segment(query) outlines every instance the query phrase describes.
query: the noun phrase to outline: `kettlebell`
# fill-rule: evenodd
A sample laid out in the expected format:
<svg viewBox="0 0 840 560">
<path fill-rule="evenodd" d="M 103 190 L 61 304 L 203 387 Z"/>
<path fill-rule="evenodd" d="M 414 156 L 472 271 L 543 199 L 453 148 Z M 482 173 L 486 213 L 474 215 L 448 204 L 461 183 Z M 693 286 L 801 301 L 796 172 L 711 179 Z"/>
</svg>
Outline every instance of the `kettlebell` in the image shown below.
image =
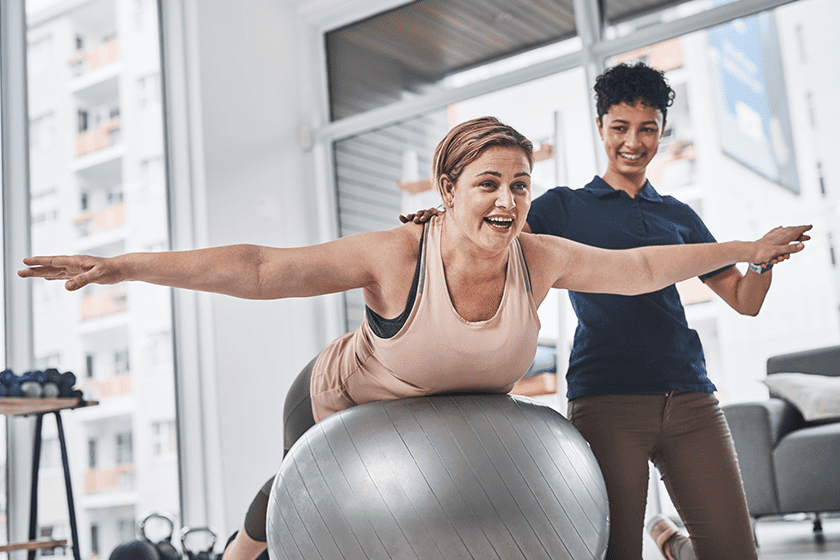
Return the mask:
<svg viewBox="0 0 840 560">
<path fill-rule="evenodd" d="M 221 554 L 212 553 L 217 540 L 217 534 L 214 529 L 208 526 L 202 527 L 185 527 L 181 529 L 180 537 L 182 549 L 186 555 L 187 560 L 220 560 Z M 194 543 L 203 541 L 206 543 L 204 547 L 198 544 L 189 545 L 188 540 Z M 196 535 L 203 535 L 204 538 L 196 538 Z"/>
<path fill-rule="evenodd" d="M 109 560 L 161 560 L 156 548 L 150 543 L 145 541 L 136 540 L 122 544 L 115 548 L 109 557 Z"/>
<path fill-rule="evenodd" d="M 138 531 L 139 535 L 143 541 L 152 544 L 157 551 L 159 555 L 160 560 L 181 560 L 181 555 L 172 543 L 171 540 L 175 527 L 174 519 L 170 514 L 159 511 L 153 511 L 145 516 L 138 524 Z M 169 535 L 154 543 L 146 534 L 147 524 L 154 519 L 162 519 L 169 527 Z"/>
</svg>

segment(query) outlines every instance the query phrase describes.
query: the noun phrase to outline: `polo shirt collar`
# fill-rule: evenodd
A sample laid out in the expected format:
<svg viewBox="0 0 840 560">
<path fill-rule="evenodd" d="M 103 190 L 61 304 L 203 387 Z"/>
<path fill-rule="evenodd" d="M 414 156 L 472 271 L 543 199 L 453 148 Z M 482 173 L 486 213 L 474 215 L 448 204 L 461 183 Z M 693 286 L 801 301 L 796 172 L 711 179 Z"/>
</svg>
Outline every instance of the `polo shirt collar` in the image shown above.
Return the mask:
<svg viewBox="0 0 840 560">
<path fill-rule="evenodd" d="M 599 176 L 595 176 L 591 183 L 585 186 L 585 190 L 587 190 L 595 195 L 599 198 L 602 198 L 622 192 L 615 189 L 608 184 Z M 659 202 L 663 199 L 652 186 L 648 180 L 637 196 L 652 202 Z"/>
</svg>

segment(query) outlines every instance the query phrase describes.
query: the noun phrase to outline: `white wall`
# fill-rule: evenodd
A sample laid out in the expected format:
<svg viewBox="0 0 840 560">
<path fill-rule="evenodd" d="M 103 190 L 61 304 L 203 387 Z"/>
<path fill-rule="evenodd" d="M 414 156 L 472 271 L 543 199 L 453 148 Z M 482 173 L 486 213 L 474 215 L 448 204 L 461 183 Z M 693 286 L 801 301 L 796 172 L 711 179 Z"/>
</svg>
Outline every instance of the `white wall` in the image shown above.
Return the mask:
<svg viewBox="0 0 840 560">
<path fill-rule="evenodd" d="M 207 222 L 201 235 L 209 246 L 239 243 L 291 246 L 320 242 L 312 158 L 296 142 L 296 132 L 310 109 L 302 83 L 308 75 L 302 66 L 300 45 L 308 39 L 291 1 L 255 0 L 237 4 L 228 0 L 200 0 L 194 19 L 185 23 L 195 30 L 199 81 L 200 118 L 193 128 L 201 133 L 191 139 L 193 149 L 203 151 L 195 175 L 203 178 L 204 216 L 196 216 L 196 223 Z M 212 375 L 216 386 L 218 415 L 218 448 L 211 444 L 205 461 L 221 463 L 225 527 L 219 527 L 225 540 L 229 532 L 240 527 L 250 501 L 267 478 L 277 471 L 282 457 L 282 408 L 287 389 L 298 372 L 327 342 L 322 318 L 324 302 L 318 299 L 263 302 L 244 301 L 222 296 L 210 296 L 212 347 L 212 367 L 205 367 L 202 375 Z"/>
</svg>

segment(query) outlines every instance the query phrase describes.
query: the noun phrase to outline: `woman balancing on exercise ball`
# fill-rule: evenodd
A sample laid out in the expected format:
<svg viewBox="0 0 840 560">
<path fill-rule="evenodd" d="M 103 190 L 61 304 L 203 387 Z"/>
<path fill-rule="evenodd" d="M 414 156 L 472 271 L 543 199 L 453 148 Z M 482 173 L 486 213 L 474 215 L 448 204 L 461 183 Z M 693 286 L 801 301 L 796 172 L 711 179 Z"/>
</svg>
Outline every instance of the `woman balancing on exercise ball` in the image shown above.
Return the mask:
<svg viewBox="0 0 840 560">
<path fill-rule="evenodd" d="M 656 465 L 691 537 L 686 539 L 666 517 L 658 515 L 649 520 L 646 527 L 667 559 L 747 560 L 756 556 L 744 492 L 729 429 L 706 373 L 704 354 L 697 333 L 688 326 L 678 292 L 674 286 L 636 296 L 599 294 L 594 290 L 569 292 L 578 320 L 567 373 L 568 418 L 589 442 L 604 475 L 610 504 L 610 535 L 607 559 L 640 560 L 650 461 Z M 674 94 L 661 72 L 641 64 L 611 67 L 595 80 L 597 127 L 607 153 L 607 171 L 581 189 L 555 188 L 534 200 L 523 231 L 560 236 L 585 244 L 611 249 L 682 243 L 713 243 L 714 238 L 694 211 L 672 197 L 659 195 L 646 177 L 646 168 L 657 152 Z M 770 285 L 774 260 L 753 259 L 745 275 L 732 265 L 699 276 L 711 289 L 740 314 L 757 315 Z M 440 212 L 430 209 L 408 217 L 421 221 Z M 785 228 L 776 228 L 762 238 L 768 240 L 780 235 Z"/>
<path fill-rule="evenodd" d="M 516 131 L 491 117 L 468 121 L 453 128 L 437 147 L 434 158 L 434 180 L 448 212 L 424 225 L 409 223 L 388 231 L 360 234 L 309 247 L 285 248 L 239 245 L 179 252 L 135 253 L 109 258 L 86 256 L 30 257 L 19 276 L 63 280 L 71 292 L 91 283 L 109 284 L 131 280 L 255 299 L 313 296 L 362 288 L 367 308 L 362 326 L 331 343 L 298 379 L 312 379 L 292 389 L 311 394 L 311 406 L 296 406 L 287 399 L 287 423 L 302 430 L 334 412 L 366 402 L 457 391 L 508 392 L 533 361 L 539 328 L 537 308 L 552 286 L 578 291 L 634 295 L 658 290 L 676 282 L 737 262 L 778 262 L 803 249 L 810 225 L 777 229 L 757 241 L 650 247 L 619 251 L 594 248 L 554 236 L 520 235 L 530 208 L 530 177 L 533 161 L 532 143 Z M 265 520 L 268 484 L 251 505 L 244 527 L 226 549 L 225 560 L 252 559 L 265 550 Z"/>
</svg>

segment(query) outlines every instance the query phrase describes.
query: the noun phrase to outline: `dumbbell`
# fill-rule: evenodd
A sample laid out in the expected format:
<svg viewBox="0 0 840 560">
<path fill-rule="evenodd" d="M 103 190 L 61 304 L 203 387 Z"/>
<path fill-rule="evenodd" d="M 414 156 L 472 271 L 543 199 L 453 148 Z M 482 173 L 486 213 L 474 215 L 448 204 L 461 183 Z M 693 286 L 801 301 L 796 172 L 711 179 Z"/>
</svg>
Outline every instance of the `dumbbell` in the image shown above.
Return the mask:
<svg viewBox="0 0 840 560">
<path fill-rule="evenodd" d="M 20 388 L 22 392 L 22 396 L 29 398 L 40 398 L 44 397 L 44 389 L 42 385 L 36 381 L 24 381 L 20 384 Z"/>
<path fill-rule="evenodd" d="M 43 394 L 44 398 L 58 398 L 62 396 L 60 387 L 58 386 L 61 379 L 61 375 L 56 368 L 47 368 L 44 372 L 46 379 L 43 383 Z"/>
<path fill-rule="evenodd" d="M 57 383 L 60 393 L 62 397 L 68 397 L 73 396 L 74 391 L 73 388 L 77 380 L 76 376 L 72 372 L 68 371 L 60 374 Z M 77 391 L 81 397 L 81 391 Z"/>
<path fill-rule="evenodd" d="M 20 386 L 23 396 L 29 398 L 40 398 L 44 397 L 44 385 L 47 379 L 46 374 L 41 371 L 28 371 L 20 376 Z"/>
<path fill-rule="evenodd" d="M 27 372 L 18 377 L 10 370 L 0 371 L 0 396 L 38 398 L 75 398 L 82 400 L 84 393 L 80 390 L 74 390 L 73 386 L 76 382 L 76 376 L 71 372 L 60 373 L 54 368 L 50 368 L 44 371 L 36 370 Z"/>
<path fill-rule="evenodd" d="M 71 372 L 69 377 L 61 374 L 54 368 L 50 368 L 44 371 L 36 370 L 27 372 L 20 376 L 19 380 L 22 396 L 30 398 L 43 398 L 52 399 L 63 396 L 71 397 L 72 385 L 61 391 L 68 381 L 75 382 L 75 377 Z"/>
<path fill-rule="evenodd" d="M 6 390 L 6 396 L 11 397 L 21 397 L 23 394 L 20 386 L 21 382 L 20 378 L 10 370 L 7 369 L 0 372 L 0 383 Z"/>
</svg>

